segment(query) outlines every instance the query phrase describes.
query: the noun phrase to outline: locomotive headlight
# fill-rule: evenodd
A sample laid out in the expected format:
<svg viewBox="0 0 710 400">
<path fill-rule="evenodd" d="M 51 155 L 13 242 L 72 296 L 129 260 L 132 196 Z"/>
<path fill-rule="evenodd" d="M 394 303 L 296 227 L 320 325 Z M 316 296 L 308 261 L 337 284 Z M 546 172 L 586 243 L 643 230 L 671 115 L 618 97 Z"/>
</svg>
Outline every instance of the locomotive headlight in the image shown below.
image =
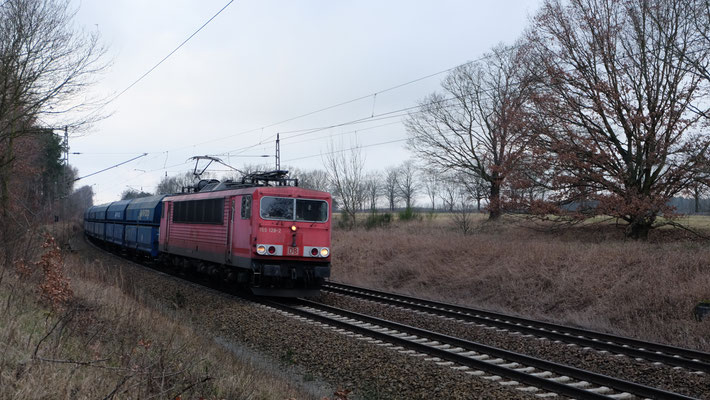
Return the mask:
<svg viewBox="0 0 710 400">
<path fill-rule="evenodd" d="M 322 257 L 328 257 L 329 255 L 329 249 L 327 248 L 322 248 L 320 251 L 321 258 Z"/>
<path fill-rule="evenodd" d="M 266 247 L 263 245 L 258 245 L 256 250 L 258 254 L 262 255 L 266 254 Z"/>
<path fill-rule="evenodd" d="M 292 225 L 290 229 L 291 229 L 291 231 L 295 232 L 297 229 L 298 228 L 294 225 Z"/>
</svg>

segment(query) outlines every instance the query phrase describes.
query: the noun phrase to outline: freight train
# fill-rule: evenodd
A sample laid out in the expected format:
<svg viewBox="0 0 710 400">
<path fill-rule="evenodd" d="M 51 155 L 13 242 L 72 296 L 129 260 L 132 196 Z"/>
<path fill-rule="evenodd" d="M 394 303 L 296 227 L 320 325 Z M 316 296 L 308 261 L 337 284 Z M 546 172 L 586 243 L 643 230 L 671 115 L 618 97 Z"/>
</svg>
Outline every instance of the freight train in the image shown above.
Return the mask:
<svg viewBox="0 0 710 400">
<path fill-rule="evenodd" d="M 100 245 L 129 255 L 148 258 L 170 268 L 207 274 L 218 278 L 226 283 L 248 287 L 256 295 L 296 297 L 317 295 L 324 280 L 330 276 L 331 262 L 331 219 L 332 199 L 329 193 L 299 188 L 297 179 L 286 179 L 286 171 L 273 171 L 268 173 L 252 174 L 237 182 L 202 181 L 195 188 L 172 195 L 161 195 L 120 201 L 90 207 L 84 214 L 85 235 L 92 241 Z"/>
</svg>

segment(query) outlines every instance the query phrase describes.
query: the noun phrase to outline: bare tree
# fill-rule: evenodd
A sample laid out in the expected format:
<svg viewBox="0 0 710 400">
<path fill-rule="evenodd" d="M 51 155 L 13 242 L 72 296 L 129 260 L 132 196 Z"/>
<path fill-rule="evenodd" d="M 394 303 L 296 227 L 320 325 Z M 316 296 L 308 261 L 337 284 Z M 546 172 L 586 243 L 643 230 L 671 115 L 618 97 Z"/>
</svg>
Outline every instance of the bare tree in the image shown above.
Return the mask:
<svg viewBox="0 0 710 400">
<path fill-rule="evenodd" d="M 85 91 L 97 75 L 106 65 L 103 61 L 104 49 L 100 46 L 98 33 L 76 29 L 73 23 L 74 11 L 70 9 L 70 0 L 7 0 L 0 5 L 0 224 L 3 228 L 1 242 L 6 243 L 5 262 L 11 261 L 12 235 L 10 231 L 10 180 L 19 157 L 21 139 L 46 130 L 38 129 L 39 121 L 48 121 L 56 126 L 67 126 L 73 130 L 91 120 L 86 112 L 96 105 L 86 98 Z M 18 222 L 17 214 L 11 221 Z"/>
<path fill-rule="evenodd" d="M 168 194 L 179 193 L 182 186 L 179 182 L 177 176 L 170 177 L 166 175 L 161 180 L 158 184 L 156 188 L 156 194 Z"/>
<path fill-rule="evenodd" d="M 398 187 L 399 173 L 399 169 L 395 167 L 390 167 L 386 169 L 382 186 L 383 191 L 388 203 L 389 209 L 390 211 L 394 211 L 396 204 L 399 199 Z"/>
<path fill-rule="evenodd" d="M 454 174 L 450 173 L 445 175 L 444 174 L 441 184 L 441 188 L 439 194 L 440 198 L 442 201 L 444 209 L 448 212 L 453 212 L 456 205 L 457 199 L 460 189 L 458 180 Z"/>
<path fill-rule="evenodd" d="M 422 174 L 422 185 L 431 203 L 431 207 L 432 211 L 436 211 L 436 198 L 438 197 L 439 191 L 441 184 L 441 178 L 439 173 L 433 169 L 429 168 L 424 170 Z"/>
<path fill-rule="evenodd" d="M 364 192 L 367 197 L 367 205 L 370 211 L 374 213 L 377 209 L 377 203 L 380 196 L 382 192 L 380 175 L 377 173 L 372 173 L 365 176 L 364 187 Z"/>
<path fill-rule="evenodd" d="M 456 182 L 460 185 L 462 190 L 466 193 L 466 197 L 470 199 L 475 199 L 476 201 L 477 212 L 481 213 L 481 202 L 488 197 L 486 197 L 488 192 L 487 183 L 484 179 L 479 176 L 460 172 L 455 176 Z"/>
<path fill-rule="evenodd" d="M 403 162 L 399 169 L 397 184 L 397 189 L 400 196 L 404 201 L 406 209 L 411 209 L 414 204 L 414 198 L 419 188 L 417 167 L 411 159 L 407 161 Z"/>
<path fill-rule="evenodd" d="M 480 177 L 487 182 L 489 190 L 489 219 L 497 219 L 501 214 L 501 191 L 508 175 L 528 149 L 530 134 L 527 126 L 528 120 L 525 105 L 532 93 L 532 86 L 522 65 L 525 60 L 519 47 L 498 46 L 481 61 L 463 65 L 452 71 L 442 83 L 445 94 L 434 93 L 423 100 L 418 112 L 410 114 L 405 123 L 410 136 L 409 146 L 432 167 L 466 172 Z"/>
<path fill-rule="evenodd" d="M 291 176 L 299 179 L 299 186 L 304 188 L 326 192 L 330 190 L 329 176 L 327 172 L 319 169 L 314 169 L 312 170 L 298 171 L 294 174 L 291 174 Z"/>
<path fill-rule="evenodd" d="M 564 5 L 557 0 L 547 0 L 536 18 L 529 37 L 535 62 L 543 71 L 535 102 L 540 115 L 539 128 L 542 160 L 550 163 L 549 188 L 555 191 L 554 199 L 559 205 L 587 198 L 596 204 L 588 215 L 602 214 L 614 216 L 627 223 L 626 235 L 633 238 L 646 238 L 659 214 L 672 215 L 672 208 L 667 204 L 673 196 L 693 184 L 695 174 L 707 164 L 710 139 L 698 130 L 699 115 L 690 107 L 704 98 L 699 75 L 688 72 L 679 49 L 688 50 L 694 33 L 664 0 L 632 0 L 620 2 L 601 0 L 573 0 Z M 675 35 L 664 35 L 652 17 L 659 9 L 663 11 L 662 24 Z M 709 48 L 693 55 L 707 61 Z"/>
<path fill-rule="evenodd" d="M 654 2 L 648 16 L 655 22 L 656 28 L 674 45 L 673 49 L 681 61 L 685 63 L 691 73 L 697 74 L 705 80 L 710 80 L 710 72 L 708 60 L 704 56 L 710 41 L 710 0 L 668 0 L 661 2 Z M 675 42 L 672 37 L 677 34 L 678 28 L 690 34 L 689 39 L 681 43 Z M 669 23 L 669 19 L 675 19 L 674 23 Z"/>
<path fill-rule="evenodd" d="M 192 171 L 187 171 L 183 173 L 175 176 L 164 176 L 156 187 L 156 194 L 166 194 L 181 193 L 185 187 L 186 188 L 194 186 L 196 178 Z M 211 176 L 209 172 L 203 176 L 207 177 Z"/>
<path fill-rule="evenodd" d="M 655 23 L 658 30 L 663 33 L 667 42 L 673 44 L 675 53 L 688 71 L 701 78 L 706 86 L 710 83 L 710 61 L 707 56 L 710 45 L 710 0 L 667 0 L 658 4 L 654 4 L 650 12 L 650 16 Z M 690 108 L 705 118 L 710 120 L 710 116 L 702 104 L 702 98 L 700 104 L 690 104 Z M 677 41 L 674 38 L 680 30 L 690 35 L 687 40 Z M 669 19 L 675 20 L 674 23 L 669 23 Z"/>
<path fill-rule="evenodd" d="M 121 200 L 128 200 L 137 198 L 148 197 L 154 195 L 151 193 L 145 192 L 141 190 L 140 191 L 132 188 L 128 188 L 121 193 Z"/>
<path fill-rule="evenodd" d="M 81 217 L 88 208 L 93 205 L 93 190 L 91 186 L 82 186 L 74 191 L 69 197 L 67 214 L 64 219 Z"/>
<path fill-rule="evenodd" d="M 701 181 L 696 181 L 690 188 L 690 192 L 692 195 L 694 202 L 694 213 L 697 214 L 701 212 L 701 208 L 700 205 L 701 201 L 701 197 L 708 193 L 708 188 L 706 184 L 705 185 L 706 180 Z"/>
<path fill-rule="evenodd" d="M 328 172 L 334 195 L 337 199 L 343 214 L 345 226 L 353 227 L 356 222 L 356 215 L 362 200 L 364 176 L 364 164 L 365 160 L 362 154 L 360 146 L 353 146 L 349 153 L 342 149 L 335 149 L 331 142 L 328 153 L 324 158 L 324 163 Z"/>
</svg>

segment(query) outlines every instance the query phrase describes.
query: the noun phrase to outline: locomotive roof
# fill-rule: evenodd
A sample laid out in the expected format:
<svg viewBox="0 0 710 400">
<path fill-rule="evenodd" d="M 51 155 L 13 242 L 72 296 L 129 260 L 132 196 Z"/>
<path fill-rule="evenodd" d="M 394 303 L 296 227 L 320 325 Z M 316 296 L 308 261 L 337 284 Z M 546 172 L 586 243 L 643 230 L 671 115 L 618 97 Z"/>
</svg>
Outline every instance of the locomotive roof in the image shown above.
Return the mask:
<svg viewBox="0 0 710 400">
<path fill-rule="evenodd" d="M 331 198 L 330 193 L 297 187 L 291 186 L 256 186 L 236 189 L 231 189 L 193 193 L 177 194 L 165 198 L 164 201 L 178 201 L 204 199 L 228 197 L 230 196 L 255 193 L 260 194 L 274 196 L 303 197 L 310 197 L 320 199 L 327 199 Z"/>
</svg>

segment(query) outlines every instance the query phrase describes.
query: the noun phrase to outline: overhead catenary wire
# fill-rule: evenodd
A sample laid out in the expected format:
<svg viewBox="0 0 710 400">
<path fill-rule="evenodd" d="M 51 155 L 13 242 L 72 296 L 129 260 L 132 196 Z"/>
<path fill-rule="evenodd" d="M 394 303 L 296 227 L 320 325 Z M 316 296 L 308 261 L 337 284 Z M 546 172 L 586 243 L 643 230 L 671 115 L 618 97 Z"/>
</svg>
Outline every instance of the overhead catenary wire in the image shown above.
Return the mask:
<svg viewBox="0 0 710 400">
<path fill-rule="evenodd" d="M 122 162 L 95 172 L 84 176 L 83 177 L 75 178 L 74 181 L 77 181 L 98 174 L 125 164 L 148 155 L 148 153 L 143 153 L 143 154 Z"/>
<path fill-rule="evenodd" d="M 237 133 L 206 141 L 167 150 L 148 152 L 148 154 L 163 153 L 167 154 L 171 151 L 181 150 L 201 145 L 239 136 L 256 131 L 262 131 L 261 139 L 257 144 L 243 148 L 250 149 L 262 145 L 275 137 L 275 135 L 271 135 L 267 138 L 263 138 L 263 130 L 269 128 L 339 107 L 372 97 L 376 98 L 377 95 L 391 91 L 440 75 L 451 71 L 457 68 L 472 64 L 489 58 L 492 54 L 486 54 L 475 59 L 432 73 L 355 98 L 318 109 L 273 123 L 256 128 L 241 131 Z M 101 108 L 116 100 L 120 96 L 134 86 L 154 70 L 163 62 L 178 50 L 230 5 L 235 0 L 231 0 L 177 47 L 154 66 L 121 92 L 105 103 Z M 313 133 L 324 130 L 347 125 L 366 122 L 377 121 L 375 118 L 395 118 L 407 115 L 388 115 L 394 113 L 407 111 L 413 109 L 418 108 L 422 105 L 408 107 L 376 115 L 374 113 L 374 101 L 372 114 L 368 117 L 324 127 L 307 129 Z M 232 153 L 243 149 L 237 149 L 229 152 L 219 153 L 230 157 L 237 155 Z M 511 50 L 516 47 L 512 45 Z"/>
<path fill-rule="evenodd" d="M 330 129 L 356 124 L 406 116 L 410 114 L 412 110 L 421 109 L 422 107 L 446 103 L 457 99 L 458 97 L 454 96 L 446 98 L 390 111 L 375 115 L 331 125 L 293 131 L 290 132 L 298 132 L 298 134 L 287 137 L 288 138 L 310 134 Z M 388 141 L 338 150 L 330 152 L 310 155 L 286 160 L 287 162 L 316 157 L 324 155 L 353 150 L 355 148 L 368 148 L 406 141 L 406 138 Z M 237 156 L 242 152 L 260 146 L 277 135 L 272 135 L 258 143 L 228 152 L 219 155 Z M 132 180 L 147 173 L 166 170 L 175 167 L 187 164 L 186 162 L 169 166 L 145 171 L 136 176 L 125 181 L 124 183 Z M 168 153 L 168 151 L 161 152 L 147 153 L 145 154 L 161 154 Z M 493 89 L 480 91 L 485 94 Z M 448 69 L 453 70 L 459 66 Z M 366 130 L 369 128 L 363 128 L 359 130 Z M 195 147 L 195 145 L 185 147 Z M 512 84 L 520 84 L 518 82 Z M 426 78 L 422 77 L 420 80 Z M 397 85 L 400 87 L 404 85 Z"/>
<path fill-rule="evenodd" d="M 408 138 L 401 138 L 399 139 L 365 145 L 359 145 L 348 148 L 335 150 L 323 153 L 309 155 L 290 159 L 284 161 L 287 162 L 293 161 L 321 156 L 340 153 L 358 149 L 373 147 L 394 143 L 402 142 L 410 139 Z"/>
<path fill-rule="evenodd" d="M 146 77 L 180 49 L 227 8 L 236 0 L 230 0 L 224 6 L 205 22 L 174 49 L 139 77 L 120 92 L 105 102 L 90 114 L 94 114 L 106 107 L 132 88 Z"/>
<path fill-rule="evenodd" d="M 368 118 L 338 124 L 328 127 L 321 127 L 309 130 L 303 133 L 292 137 L 310 134 L 340 126 L 344 126 L 359 123 L 376 121 L 375 116 L 383 119 L 396 118 L 404 115 L 386 115 L 394 112 L 407 110 L 420 107 L 416 106 L 378 115 L 374 115 L 375 107 L 375 101 L 378 94 L 388 92 L 451 71 L 456 68 L 482 60 L 491 55 L 487 54 L 476 59 L 439 71 L 362 96 L 292 117 L 261 127 L 220 138 L 179 148 L 180 149 L 199 146 L 198 145 L 233 137 L 260 129 L 262 131 L 268 128 L 326 111 L 372 97 L 373 101 L 372 112 Z M 97 112 L 116 100 L 140 82 L 180 49 L 235 1 L 230 0 L 216 13 L 204 23 L 200 27 L 157 63 L 120 92 L 101 105 L 95 112 Z M 150 154 L 165 154 L 164 167 L 143 172 L 139 176 L 148 172 L 161 171 L 173 167 L 167 165 L 169 150 L 144 153 L 138 157 L 77 179 L 83 179 L 119 166 Z M 364 146 L 369 147 L 402 141 L 396 140 L 382 143 Z M 260 145 L 266 140 L 262 140 L 252 148 Z M 181 163 L 173 166 L 186 165 Z M 230 157 L 236 155 L 226 154 Z M 134 179 L 130 177 L 127 181 Z M 371 128 L 363 128 L 366 130 Z"/>
<path fill-rule="evenodd" d="M 422 107 L 423 106 L 445 103 L 456 99 L 456 97 L 451 97 L 423 104 L 412 106 L 390 111 L 370 117 L 361 118 L 331 125 L 284 132 L 282 133 L 299 132 L 299 134 L 288 136 L 282 140 L 290 139 L 297 136 L 301 136 L 319 132 L 330 129 L 352 125 L 389 119 L 394 118 L 400 118 L 411 114 L 411 111 Z M 230 152 L 221 153 L 218 155 L 233 155 L 259 146 L 267 142 L 276 137 L 276 135 L 272 135 L 255 144 L 228 151 Z M 371 128 L 362 128 L 358 130 L 367 130 Z"/>
<path fill-rule="evenodd" d="M 265 129 L 332 109 L 374 96 L 378 94 L 394 90 L 424 80 L 485 59 L 490 57 L 490 54 L 486 54 L 473 60 L 433 73 L 356 98 L 319 109 L 267 125 L 219 138 L 174 149 L 147 153 L 151 154 L 167 154 L 171 151 L 189 148 L 194 148 L 199 145 L 238 136 L 244 134 Z M 329 129 L 351 125 L 407 116 L 413 110 L 428 106 L 455 100 L 458 97 L 446 98 L 389 111 L 379 114 L 372 113 L 370 116 L 327 126 L 297 130 L 301 133 L 287 137 L 290 138 L 311 134 Z M 236 156 L 245 151 L 263 145 L 277 135 L 271 135 L 255 144 L 220 154 L 230 157 Z M 359 147 L 366 148 L 400 142 L 408 139 L 404 138 Z M 187 164 L 181 163 L 173 165 L 146 171 L 138 176 L 151 172 L 164 171 L 170 168 Z M 287 160 L 292 161 L 320 156 L 322 154 L 318 154 Z M 336 150 L 336 152 L 348 151 L 353 149 Z M 366 130 L 370 128 L 363 128 L 359 130 Z M 133 177 L 126 181 L 137 178 Z"/>
<path fill-rule="evenodd" d="M 428 79 L 454 70 L 458 68 L 484 60 L 491 57 L 492 53 L 488 53 L 475 59 L 432 73 L 383 89 L 348 100 L 324 107 L 276 122 L 266 125 L 242 131 L 221 137 L 173 149 L 172 150 L 179 150 L 240 136 L 249 133 L 260 131 L 270 128 L 292 121 L 310 116 L 350 104 L 373 97 L 374 98 L 379 94 L 385 93 Z M 507 51 L 511 51 L 519 46 L 511 46 Z M 374 101 L 372 111 L 370 118 L 374 116 Z"/>
</svg>

